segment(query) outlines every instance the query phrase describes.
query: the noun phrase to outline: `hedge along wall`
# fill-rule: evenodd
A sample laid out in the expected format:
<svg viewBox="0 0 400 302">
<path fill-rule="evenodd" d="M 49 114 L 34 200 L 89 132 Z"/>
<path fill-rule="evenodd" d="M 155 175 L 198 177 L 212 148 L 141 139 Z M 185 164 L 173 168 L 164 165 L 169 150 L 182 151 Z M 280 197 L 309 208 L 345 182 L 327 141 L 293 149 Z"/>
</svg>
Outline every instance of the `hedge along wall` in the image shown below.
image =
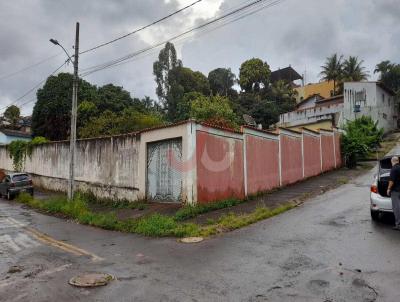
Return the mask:
<svg viewBox="0 0 400 302">
<path fill-rule="evenodd" d="M 325 130 L 320 130 L 321 139 L 322 161 L 322 171 L 325 172 L 334 169 L 336 166 L 335 161 L 336 163 L 335 154 L 335 145 L 334 143 L 335 141 L 333 133 Z"/>
<path fill-rule="evenodd" d="M 243 139 L 242 134 L 199 125 L 196 132 L 196 154 L 197 176 L 197 202 L 204 203 L 225 199 L 233 197 L 238 198 L 245 198 L 244 181 L 244 174 Z"/>
<path fill-rule="evenodd" d="M 303 169 L 302 146 L 302 134 L 297 132 L 286 129 L 280 129 L 280 142 L 281 176 L 281 185 L 286 185 L 291 184 L 297 182 L 303 178 Z"/>
<path fill-rule="evenodd" d="M 137 167 L 138 147 L 137 140 L 135 135 L 128 135 L 124 136 L 81 140 L 77 140 L 76 151 L 76 163 L 75 176 L 77 189 L 83 191 L 89 191 L 99 197 L 105 198 L 134 200 L 138 198 L 137 179 Z M 32 155 L 26 157 L 24 172 L 25 171 L 32 174 L 35 185 L 51 190 L 60 191 L 67 191 L 67 180 L 69 176 L 69 141 L 58 142 L 48 143 L 34 147 Z M 5 146 L 0 147 L 0 168 L 11 171 L 13 170 L 13 165 Z"/>
<path fill-rule="evenodd" d="M 303 130 L 303 141 L 304 163 L 304 178 L 315 176 L 322 172 L 321 163 L 320 134 L 312 131 L 307 130 Z"/>
<path fill-rule="evenodd" d="M 279 165 L 279 135 L 244 127 L 243 129 L 245 142 L 245 168 L 247 189 L 246 192 L 249 195 L 257 193 L 257 192 L 270 190 L 279 186 L 280 182 Z"/>
</svg>

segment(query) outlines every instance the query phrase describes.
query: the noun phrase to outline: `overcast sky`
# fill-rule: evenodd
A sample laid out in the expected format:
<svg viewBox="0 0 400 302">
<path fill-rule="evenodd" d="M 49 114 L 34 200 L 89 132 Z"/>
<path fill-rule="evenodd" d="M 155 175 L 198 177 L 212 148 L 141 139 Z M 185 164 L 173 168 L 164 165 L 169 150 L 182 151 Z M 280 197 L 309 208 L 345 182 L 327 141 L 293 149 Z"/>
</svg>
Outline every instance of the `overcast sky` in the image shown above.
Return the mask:
<svg viewBox="0 0 400 302">
<path fill-rule="evenodd" d="M 318 75 L 325 58 L 333 53 L 358 56 L 365 61 L 365 65 L 371 72 L 371 79 L 376 79 L 373 70 L 376 63 L 386 59 L 400 63 L 399 53 L 400 45 L 400 9 L 399 0 L 286 0 L 277 5 L 220 28 L 211 27 L 212 31 L 202 31 L 176 43 L 177 50 L 184 65 L 207 75 L 210 70 L 219 67 L 229 67 L 237 75 L 241 63 L 248 58 L 258 57 L 267 62 L 273 70 L 291 65 L 301 74 L 306 73 L 307 82 L 319 81 Z M 0 108 L 7 106 L 44 79 L 66 59 L 60 49 L 48 42 L 49 37 L 57 39 L 72 53 L 76 20 L 81 24 L 81 51 L 100 44 L 160 18 L 194 1 L 190 0 L 121 0 L 117 1 L 101 0 L 16 0 L 0 2 Z M 250 0 L 204 0 L 192 8 L 161 24 L 101 49 L 81 56 L 79 65 L 82 69 L 111 60 L 167 39 L 209 19 L 227 12 Z M 89 75 L 85 79 L 97 85 L 111 83 L 125 87 L 134 97 L 155 96 L 155 84 L 151 66 L 156 59 L 159 48 L 120 66 Z M 10 74 L 52 56 L 56 56 L 35 67 L 12 76 Z M 35 102 L 31 102 L 21 107 L 23 114 L 30 114 Z M 35 98 L 36 90 L 15 104 L 19 105 Z M 72 71 L 72 65 L 64 67 L 61 71 Z"/>
</svg>

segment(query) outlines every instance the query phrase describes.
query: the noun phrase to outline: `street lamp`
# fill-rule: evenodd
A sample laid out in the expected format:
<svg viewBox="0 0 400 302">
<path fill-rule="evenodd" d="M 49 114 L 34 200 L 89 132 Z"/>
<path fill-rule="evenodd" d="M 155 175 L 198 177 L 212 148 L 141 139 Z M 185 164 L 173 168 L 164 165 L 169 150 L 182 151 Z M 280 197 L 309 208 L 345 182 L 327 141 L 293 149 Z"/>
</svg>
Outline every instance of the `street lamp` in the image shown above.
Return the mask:
<svg viewBox="0 0 400 302">
<path fill-rule="evenodd" d="M 74 196 L 74 191 L 75 187 L 74 180 L 75 155 L 76 137 L 77 108 L 77 103 L 78 81 L 78 68 L 79 46 L 79 22 L 76 22 L 75 50 L 74 61 L 71 57 L 66 50 L 58 41 L 54 39 L 50 39 L 50 42 L 56 45 L 61 47 L 68 57 L 74 66 L 73 83 L 72 103 L 71 118 L 70 145 L 70 165 L 69 169 L 68 190 L 68 199 L 72 200 Z"/>
</svg>

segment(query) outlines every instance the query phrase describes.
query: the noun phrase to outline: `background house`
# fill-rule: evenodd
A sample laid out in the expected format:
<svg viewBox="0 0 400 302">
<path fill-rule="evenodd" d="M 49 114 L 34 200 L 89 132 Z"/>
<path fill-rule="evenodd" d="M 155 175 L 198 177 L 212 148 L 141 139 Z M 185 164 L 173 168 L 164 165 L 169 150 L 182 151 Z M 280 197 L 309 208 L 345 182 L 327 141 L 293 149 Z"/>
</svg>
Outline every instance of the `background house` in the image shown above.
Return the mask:
<svg viewBox="0 0 400 302">
<path fill-rule="evenodd" d="M 378 126 L 384 129 L 385 132 L 389 132 L 398 128 L 398 101 L 395 96 L 394 92 L 389 89 L 379 82 L 346 82 L 344 85 L 344 95 L 324 98 L 320 95 L 313 95 L 299 103 L 295 111 L 285 113 L 280 115 L 280 120 L 277 126 L 295 129 L 302 127 L 307 127 L 311 129 L 327 128 L 331 129 L 335 127 L 339 128 L 343 128 L 347 121 L 351 121 L 362 116 L 370 116 L 374 121 L 378 121 Z"/>
<path fill-rule="evenodd" d="M 378 82 L 348 82 L 344 84 L 344 102 L 343 119 L 344 121 L 353 120 L 364 115 L 369 116 L 375 121 L 378 121 L 378 126 L 384 128 L 385 132 L 391 131 L 397 128 L 398 118 L 398 104 L 394 93 L 382 83 Z"/>
<path fill-rule="evenodd" d="M 19 140 L 30 141 L 31 139 L 31 134 L 23 131 L 18 130 L 4 129 L 0 129 L 0 145 L 3 145 L 11 143 L 12 141 Z"/>
<path fill-rule="evenodd" d="M 329 98 L 333 96 L 334 88 L 334 82 L 332 81 L 325 81 L 323 82 L 315 83 L 304 85 L 300 87 L 296 87 L 295 90 L 297 93 L 296 101 L 298 103 L 308 98 L 313 95 L 317 94 L 324 98 Z"/>
</svg>

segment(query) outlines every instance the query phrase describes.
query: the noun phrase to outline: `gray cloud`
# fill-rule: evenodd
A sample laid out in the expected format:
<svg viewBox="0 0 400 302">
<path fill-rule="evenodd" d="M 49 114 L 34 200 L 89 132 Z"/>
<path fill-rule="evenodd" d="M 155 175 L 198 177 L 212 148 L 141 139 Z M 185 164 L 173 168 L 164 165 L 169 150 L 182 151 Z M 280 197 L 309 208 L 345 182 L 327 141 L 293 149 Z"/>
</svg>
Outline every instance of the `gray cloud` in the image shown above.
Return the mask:
<svg viewBox="0 0 400 302">
<path fill-rule="evenodd" d="M 278 5 L 249 17 L 210 32 L 202 32 L 176 44 L 185 66 L 207 73 L 216 67 L 230 67 L 237 74 L 242 61 L 252 57 L 259 57 L 268 62 L 272 69 L 291 65 L 302 74 L 306 68 L 308 81 L 318 81 L 319 67 L 327 56 L 335 52 L 346 55 L 356 55 L 363 59 L 368 69 L 373 70 L 374 65 L 384 59 L 399 61 L 398 52 L 400 41 L 400 29 L 397 25 L 400 18 L 400 7 L 397 0 L 356 0 L 352 1 L 338 0 L 287 0 Z M 115 1 L 102 0 L 92 1 L 17 0 L 13 1 L 1 1 L 0 6 L 0 77 L 60 52 L 61 51 L 47 41 L 52 37 L 57 38 L 72 52 L 75 21 L 81 21 L 81 46 L 82 50 L 120 35 L 173 11 L 193 0 L 162 1 L 158 0 L 136 1 L 127 0 Z M 81 57 L 81 68 L 95 65 L 140 49 L 150 44 L 167 38 L 203 21 L 204 17 L 222 13 L 240 4 L 243 0 L 223 0 L 219 12 L 212 0 L 203 0 L 215 6 L 207 13 L 207 3 L 199 10 L 192 9 L 152 29 Z M 123 86 L 135 96 L 154 95 L 155 86 L 152 71 L 152 64 L 157 57 L 158 49 L 127 64 L 87 76 L 87 80 L 99 86 L 110 82 Z M 43 64 L 12 78 L 0 81 L 0 107 L 7 105 L 44 78 L 63 61 L 65 57 L 61 55 Z M 30 114 L 33 103 L 22 108 L 24 114 Z M 71 72 L 71 65 L 62 70 Z M 23 99 L 30 100 L 33 94 Z"/>
</svg>

